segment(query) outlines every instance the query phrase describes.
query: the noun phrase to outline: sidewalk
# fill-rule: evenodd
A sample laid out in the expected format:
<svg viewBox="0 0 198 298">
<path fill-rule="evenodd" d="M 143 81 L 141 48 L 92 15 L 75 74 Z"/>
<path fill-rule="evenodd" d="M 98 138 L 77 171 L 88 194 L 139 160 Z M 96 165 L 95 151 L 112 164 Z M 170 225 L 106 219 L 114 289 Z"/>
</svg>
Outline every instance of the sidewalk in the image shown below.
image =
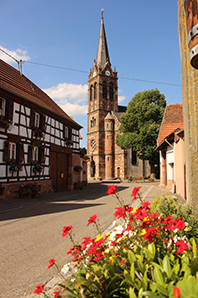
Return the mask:
<svg viewBox="0 0 198 298">
<path fill-rule="evenodd" d="M 175 198 L 178 196 L 172 193 L 165 188 L 159 186 L 159 182 L 150 182 L 152 183 L 144 182 L 146 183 L 140 182 L 129 182 L 131 183 L 125 182 L 117 183 L 117 181 L 109 183 L 104 182 L 102 183 L 93 181 L 93 183 L 89 183 L 88 186 L 83 189 L 81 195 L 87 197 L 91 197 L 92 189 L 98 188 L 98 193 L 100 194 L 102 189 L 103 196 L 105 194 L 108 185 L 113 184 L 117 185 L 117 190 L 121 198 L 125 201 L 125 199 L 130 198 L 131 192 L 134 187 L 141 187 L 140 193 L 145 201 L 149 201 L 151 203 L 157 197 L 161 197 L 163 193 L 167 196 L 171 196 Z M 14 200 L 9 206 L 9 201 L 0 201 L 0 206 L 0 210 L 3 210 L 1 208 L 18 208 L 19 206 L 36 203 L 39 204 L 38 197 L 37 200 L 33 199 L 29 199 L 25 200 L 23 199 L 19 199 L 14 202 Z M 50 297 L 54 297 L 54 292 L 60 290 L 60 288 L 57 284 L 61 282 L 61 278 L 57 275 L 50 280 L 46 283 L 45 288 L 46 294 Z M 39 200 L 58 200 L 63 194 L 63 193 L 55 193 L 53 194 L 40 196 Z M 64 193 L 64 197 L 68 197 L 68 200 L 75 197 L 75 196 L 79 195 L 79 191 L 75 191 L 69 192 Z M 20 298 L 34 298 L 38 297 L 38 294 L 32 294 L 30 295 Z M 112 224 L 102 233 L 105 234 L 113 229 L 113 225 Z M 139 200 L 132 202 L 132 206 L 137 207 L 139 204 Z M 181 203 L 186 202 L 182 198 Z"/>
</svg>

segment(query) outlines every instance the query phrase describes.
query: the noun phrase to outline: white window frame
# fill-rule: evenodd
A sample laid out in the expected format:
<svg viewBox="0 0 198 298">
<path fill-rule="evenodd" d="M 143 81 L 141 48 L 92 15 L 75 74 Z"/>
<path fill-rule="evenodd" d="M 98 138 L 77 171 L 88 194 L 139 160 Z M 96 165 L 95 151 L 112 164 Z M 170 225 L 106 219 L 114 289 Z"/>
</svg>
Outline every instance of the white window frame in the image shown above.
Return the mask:
<svg viewBox="0 0 198 298">
<path fill-rule="evenodd" d="M 34 126 L 38 128 L 39 128 L 40 120 L 40 114 L 39 113 L 35 113 L 35 117 Z"/>
<path fill-rule="evenodd" d="M 38 147 L 33 147 L 32 154 L 32 161 L 38 161 L 38 150 L 39 152 Z"/>
<path fill-rule="evenodd" d="M 16 143 L 9 142 L 9 150 L 8 148 L 9 154 L 9 159 L 12 160 L 16 160 Z"/>
</svg>

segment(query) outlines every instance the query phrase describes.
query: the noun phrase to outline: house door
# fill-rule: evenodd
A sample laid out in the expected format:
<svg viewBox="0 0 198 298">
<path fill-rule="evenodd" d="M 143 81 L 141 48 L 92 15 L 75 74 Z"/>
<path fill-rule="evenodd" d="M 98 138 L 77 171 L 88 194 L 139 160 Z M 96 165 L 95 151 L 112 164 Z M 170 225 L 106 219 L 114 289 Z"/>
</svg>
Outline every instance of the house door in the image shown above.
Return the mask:
<svg viewBox="0 0 198 298">
<path fill-rule="evenodd" d="M 68 154 L 50 151 L 50 175 L 52 182 L 52 187 L 54 191 L 55 192 L 59 192 L 67 190 L 68 182 Z"/>
<path fill-rule="evenodd" d="M 119 179 L 120 175 L 120 167 L 118 167 L 117 170 L 117 176 Z"/>
</svg>

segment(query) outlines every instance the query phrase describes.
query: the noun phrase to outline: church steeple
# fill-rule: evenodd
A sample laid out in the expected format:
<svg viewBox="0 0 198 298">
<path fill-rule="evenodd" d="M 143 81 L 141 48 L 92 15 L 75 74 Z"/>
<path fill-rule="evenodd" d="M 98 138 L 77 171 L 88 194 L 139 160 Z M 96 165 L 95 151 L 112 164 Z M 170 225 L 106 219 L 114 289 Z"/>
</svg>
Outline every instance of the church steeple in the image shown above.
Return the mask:
<svg viewBox="0 0 198 298">
<path fill-rule="evenodd" d="M 103 69 L 106 63 L 108 62 L 110 63 L 109 55 L 108 50 L 107 42 L 106 37 L 104 23 L 103 14 L 103 10 L 102 13 L 101 24 L 100 33 L 98 47 L 97 53 L 96 62 L 95 61 L 97 67 Z"/>
</svg>

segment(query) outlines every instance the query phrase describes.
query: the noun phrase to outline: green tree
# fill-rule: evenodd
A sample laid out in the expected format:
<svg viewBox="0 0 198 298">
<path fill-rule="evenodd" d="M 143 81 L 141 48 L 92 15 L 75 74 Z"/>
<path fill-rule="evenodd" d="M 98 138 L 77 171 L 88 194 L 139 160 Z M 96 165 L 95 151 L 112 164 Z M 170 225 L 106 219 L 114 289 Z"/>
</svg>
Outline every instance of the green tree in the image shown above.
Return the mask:
<svg viewBox="0 0 198 298">
<path fill-rule="evenodd" d="M 87 154 L 87 149 L 85 147 L 81 147 L 83 148 L 80 148 L 81 152 L 85 155 Z"/>
<path fill-rule="evenodd" d="M 153 89 L 140 92 L 135 95 L 129 103 L 126 112 L 120 117 L 121 125 L 119 129 L 120 134 L 116 135 L 116 144 L 123 149 L 132 148 L 136 151 L 140 159 L 148 160 L 151 167 L 151 173 L 154 173 L 154 164 L 157 163 L 158 153 L 155 149 L 157 145 L 156 146 L 156 142 L 161 124 L 166 104 L 165 96 L 160 93 L 158 89 Z"/>
</svg>

